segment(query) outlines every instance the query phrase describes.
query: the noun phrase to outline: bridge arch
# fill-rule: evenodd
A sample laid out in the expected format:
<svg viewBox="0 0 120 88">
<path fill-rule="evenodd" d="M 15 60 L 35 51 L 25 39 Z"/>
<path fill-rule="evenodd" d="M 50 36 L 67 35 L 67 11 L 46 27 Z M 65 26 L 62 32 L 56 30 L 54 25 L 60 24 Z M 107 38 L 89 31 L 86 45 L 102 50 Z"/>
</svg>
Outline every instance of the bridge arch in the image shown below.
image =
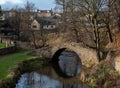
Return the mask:
<svg viewBox="0 0 120 88">
<path fill-rule="evenodd" d="M 98 60 L 96 51 L 92 49 L 88 48 L 81 44 L 77 43 L 63 43 L 65 44 L 60 44 L 53 47 L 52 46 L 51 52 L 52 56 L 54 59 L 54 61 L 57 61 L 56 57 L 57 58 L 58 58 L 58 54 L 59 54 L 66 49 L 73 51 L 77 54 L 80 59 L 80 60 L 82 64 L 83 65 L 87 67 L 90 67 L 91 65 L 98 64 L 99 61 Z"/>
<path fill-rule="evenodd" d="M 64 50 L 65 51 L 66 51 L 75 53 L 78 58 L 80 58 L 78 54 L 74 51 L 67 48 L 63 48 L 59 49 L 56 51 L 52 57 L 52 60 L 56 62 L 57 60 L 58 62 L 58 58 Z"/>
<path fill-rule="evenodd" d="M 53 56 L 52 58 L 52 62 L 53 64 L 52 65 L 56 72 L 56 73 L 62 77 L 66 78 L 70 78 L 80 74 L 82 67 L 81 59 L 80 58 L 77 54 L 75 54 L 77 53 L 72 50 L 66 48 L 62 48 L 58 50 L 57 50 Z M 68 60 L 69 58 L 71 62 L 70 63 L 65 61 Z M 64 69 L 70 69 L 68 70 L 72 72 L 70 73 L 65 71 L 69 71 Z M 72 71 L 71 69 L 70 65 L 71 66 L 73 67 Z M 64 59 L 66 60 L 63 60 Z M 63 65 L 60 65 L 61 64 Z"/>
</svg>

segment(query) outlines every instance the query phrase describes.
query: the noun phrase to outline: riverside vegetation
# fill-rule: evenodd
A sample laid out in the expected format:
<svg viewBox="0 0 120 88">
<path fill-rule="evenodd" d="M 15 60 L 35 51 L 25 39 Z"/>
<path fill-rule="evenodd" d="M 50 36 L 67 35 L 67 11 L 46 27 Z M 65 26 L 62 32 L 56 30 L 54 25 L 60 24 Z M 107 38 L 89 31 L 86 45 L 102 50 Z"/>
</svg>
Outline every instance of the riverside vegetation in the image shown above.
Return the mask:
<svg viewBox="0 0 120 88">
<path fill-rule="evenodd" d="M 10 76 L 10 72 L 9 72 L 11 68 L 13 68 L 17 67 L 17 63 L 22 61 L 31 59 L 35 58 L 35 57 L 27 55 L 28 52 L 31 52 L 28 50 L 19 50 L 15 53 L 9 54 L 10 55 L 0 56 L 0 79 L 4 80 L 5 79 Z"/>
<path fill-rule="evenodd" d="M 4 43 L 0 43 L 0 48 L 4 48 L 5 46 L 5 44 Z"/>
<path fill-rule="evenodd" d="M 18 50 L 14 53 L 3 56 L 0 57 L 0 80 L 3 80 L 1 81 L 0 82 L 3 85 L 1 86 L 0 84 L 0 88 L 12 88 L 16 85 L 15 84 L 22 73 L 29 72 L 33 71 L 40 68 L 40 67 L 45 66 L 46 60 L 45 58 L 36 56 L 32 56 L 29 54 L 33 51 L 32 50 L 28 50 L 20 49 Z M 85 78 L 83 82 L 88 84 L 89 85 L 93 88 L 109 88 L 115 86 L 113 85 L 119 86 L 120 81 L 119 83 L 120 75 L 116 72 L 118 71 L 115 71 L 110 62 L 110 59 L 106 59 L 102 61 L 99 64 L 95 65 L 91 65 L 91 67 L 87 68 L 88 67 L 84 67 L 82 68 L 84 72 L 85 76 Z"/>
<path fill-rule="evenodd" d="M 18 49 L 16 53 L 14 53 L 3 56 L 0 57 L 0 88 L 11 88 L 15 87 L 15 83 L 16 83 L 21 74 L 27 71 L 31 71 L 41 67 L 45 61 L 44 59 L 43 61 L 43 59 L 39 57 L 39 58 L 36 56 L 31 56 L 27 54 L 31 52 L 31 50 Z"/>
</svg>

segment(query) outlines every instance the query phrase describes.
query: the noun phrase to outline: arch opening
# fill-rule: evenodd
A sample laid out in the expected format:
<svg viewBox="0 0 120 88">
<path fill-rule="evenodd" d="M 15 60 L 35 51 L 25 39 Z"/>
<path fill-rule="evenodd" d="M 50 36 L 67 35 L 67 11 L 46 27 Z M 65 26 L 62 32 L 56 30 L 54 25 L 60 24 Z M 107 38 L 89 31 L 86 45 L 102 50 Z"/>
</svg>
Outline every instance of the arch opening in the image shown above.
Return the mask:
<svg viewBox="0 0 120 88">
<path fill-rule="evenodd" d="M 73 51 L 66 48 L 62 48 L 62 49 L 57 50 L 53 56 L 52 60 L 53 64 L 53 68 L 54 67 L 56 72 L 60 75 L 64 77 L 72 77 L 77 75 L 80 74 L 82 67 L 81 59 L 79 57 L 76 52 Z"/>
<path fill-rule="evenodd" d="M 66 48 L 62 48 L 58 50 L 57 50 L 54 54 L 52 58 L 53 63 L 54 62 L 58 62 L 59 59 L 58 58 L 63 51 L 67 49 Z"/>
</svg>

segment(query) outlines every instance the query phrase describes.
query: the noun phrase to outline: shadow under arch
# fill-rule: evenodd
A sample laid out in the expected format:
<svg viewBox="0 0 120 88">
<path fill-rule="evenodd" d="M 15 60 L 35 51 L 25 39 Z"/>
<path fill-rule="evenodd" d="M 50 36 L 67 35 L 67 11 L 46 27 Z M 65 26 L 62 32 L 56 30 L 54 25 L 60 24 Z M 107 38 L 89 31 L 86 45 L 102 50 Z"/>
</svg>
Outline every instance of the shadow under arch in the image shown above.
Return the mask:
<svg viewBox="0 0 120 88">
<path fill-rule="evenodd" d="M 66 78 L 70 78 L 75 76 L 70 76 L 68 75 L 64 72 L 63 71 L 60 66 L 59 63 L 59 57 L 63 51 L 67 51 L 65 50 L 69 51 L 69 49 L 65 48 L 60 48 L 62 49 L 57 50 L 53 56 L 52 61 L 52 65 L 56 73 L 60 76 Z M 76 54 L 77 58 L 80 58 L 77 54 L 77 53 L 72 50 L 70 50 L 72 52 Z M 81 64 L 82 67 L 82 65 L 81 60 L 79 59 L 79 60 Z"/>
<path fill-rule="evenodd" d="M 60 60 L 58 58 L 63 51 L 67 49 L 68 48 L 62 48 L 58 50 L 54 53 L 54 54 L 52 58 L 52 62 L 58 62 Z"/>
</svg>

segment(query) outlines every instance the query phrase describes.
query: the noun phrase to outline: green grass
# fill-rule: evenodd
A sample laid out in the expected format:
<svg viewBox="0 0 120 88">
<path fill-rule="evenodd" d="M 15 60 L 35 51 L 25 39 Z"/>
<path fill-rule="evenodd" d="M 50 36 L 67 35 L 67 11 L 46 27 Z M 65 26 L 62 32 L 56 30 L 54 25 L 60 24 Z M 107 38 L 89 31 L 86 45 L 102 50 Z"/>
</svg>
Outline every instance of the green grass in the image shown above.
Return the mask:
<svg viewBox="0 0 120 88">
<path fill-rule="evenodd" d="M 27 50 L 20 50 L 20 51 L 15 53 L 3 56 L 0 57 L 0 80 L 2 80 L 6 79 L 10 72 L 9 70 L 12 68 L 17 67 L 17 63 L 22 61 L 31 59 L 35 58 L 35 57 L 27 55 L 28 52 L 31 52 Z"/>
<path fill-rule="evenodd" d="M 6 46 L 6 44 L 4 43 L 0 43 L 0 48 L 5 48 Z M 8 44 L 8 46 L 14 46 L 14 44 Z"/>
<path fill-rule="evenodd" d="M 5 47 L 5 43 L 0 43 L 0 48 L 4 48 Z"/>
</svg>

